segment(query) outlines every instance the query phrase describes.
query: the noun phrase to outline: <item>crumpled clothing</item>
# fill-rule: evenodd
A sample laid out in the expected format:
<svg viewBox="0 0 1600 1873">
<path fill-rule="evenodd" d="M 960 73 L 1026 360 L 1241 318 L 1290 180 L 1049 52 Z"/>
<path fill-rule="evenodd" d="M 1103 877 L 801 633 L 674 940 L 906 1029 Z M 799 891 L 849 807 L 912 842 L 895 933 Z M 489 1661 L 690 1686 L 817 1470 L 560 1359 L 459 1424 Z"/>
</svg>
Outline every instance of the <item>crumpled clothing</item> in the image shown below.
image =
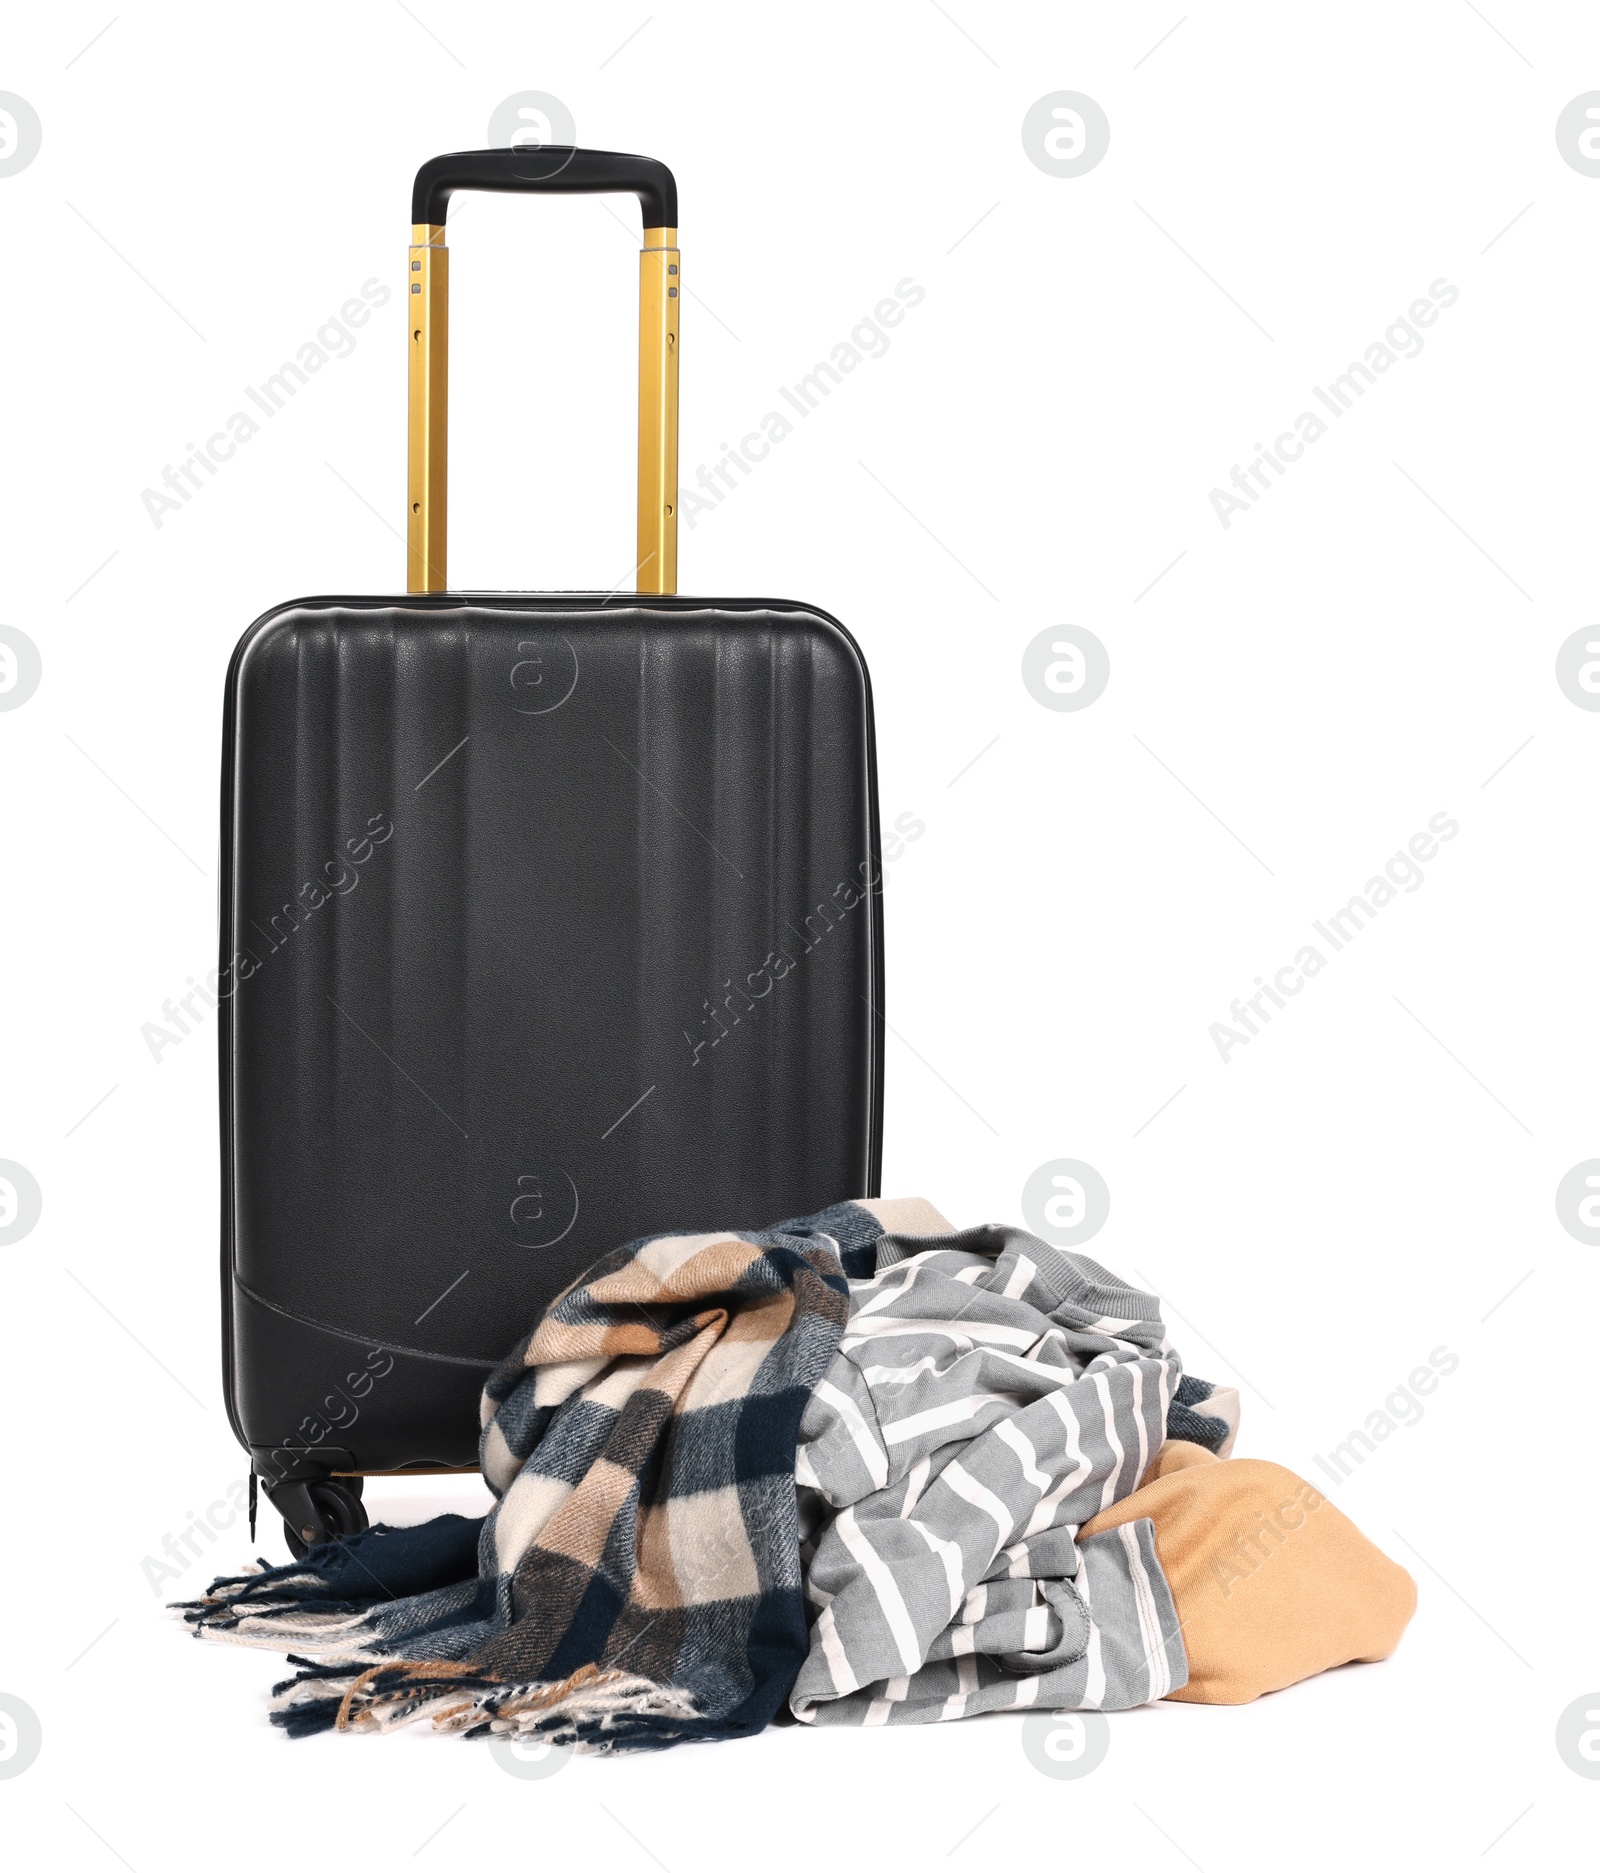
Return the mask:
<svg viewBox="0 0 1600 1873">
<path fill-rule="evenodd" d="M 812 1639 L 789 1703 L 802 1722 L 870 1724 L 945 1721 L 986 1710 L 1027 1707 L 1123 1709 L 1170 1694 L 1188 1678 L 1180 1622 L 1146 1518 L 1080 1540 L 1081 1525 L 1135 1490 L 1162 1443 L 1183 1372 L 1153 1297 L 1127 1286 L 1089 1259 L 1007 1226 L 989 1225 L 942 1235 L 887 1234 L 878 1245 L 874 1271 L 851 1282 L 851 1316 L 834 1359 L 802 1417 L 796 1469 Z M 1204 1406 L 1236 1422 L 1236 1394 Z"/>
</svg>

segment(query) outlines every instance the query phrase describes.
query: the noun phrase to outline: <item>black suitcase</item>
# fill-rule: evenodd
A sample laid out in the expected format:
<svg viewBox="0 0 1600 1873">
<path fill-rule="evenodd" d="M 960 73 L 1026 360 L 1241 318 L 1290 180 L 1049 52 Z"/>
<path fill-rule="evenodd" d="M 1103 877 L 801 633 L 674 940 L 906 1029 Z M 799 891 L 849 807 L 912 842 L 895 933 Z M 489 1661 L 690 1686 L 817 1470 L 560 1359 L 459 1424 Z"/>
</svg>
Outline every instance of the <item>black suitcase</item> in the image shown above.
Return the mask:
<svg viewBox="0 0 1600 1873">
<path fill-rule="evenodd" d="M 867 668 L 851 636 L 825 612 L 778 600 L 675 597 L 678 273 L 675 184 L 659 162 L 601 152 L 546 147 L 443 155 L 418 172 L 410 266 L 409 594 L 305 599 L 268 612 L 240 640 L 227 677 L 223 759 L 221 1001 L 224 1382 L 231 1421 L 296 1550 L 362 1526 L 361 1474 L 475 1468 L 480 1384 L 546 1302 L 600 1254 L 643 1233 L 761 1224 L 878 1190 L 882 1076 L 881 893 L 872 708 Z M 638 594 L 452 593 L 445 582 L 446 203 L 453 189 L 635 193 L 642 209 Z"/>
</svg>

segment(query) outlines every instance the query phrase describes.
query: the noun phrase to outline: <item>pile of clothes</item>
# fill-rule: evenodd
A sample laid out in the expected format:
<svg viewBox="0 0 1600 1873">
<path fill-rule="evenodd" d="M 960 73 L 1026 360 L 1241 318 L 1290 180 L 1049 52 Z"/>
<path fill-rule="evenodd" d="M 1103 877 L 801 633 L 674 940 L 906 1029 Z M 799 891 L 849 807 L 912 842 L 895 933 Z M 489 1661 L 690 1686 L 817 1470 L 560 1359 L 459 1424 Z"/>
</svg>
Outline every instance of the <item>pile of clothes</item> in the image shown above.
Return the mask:
<svg viewBox="0 0 1600 1873">
<path fill-rule="evenodd" d="M 481 1464 L 497 1505 L 481 1520 L 449 1514 L 408 1529 L 378 1525 L 287 1565 L 220 1580 L 182 1611 L 199 1638 L 288 1650 L 299 1671 L 274 1691 L 272 1718 L 292 1735 L 428 1721 L 445 1732 L 534 1736 L 603 1752 L 752 1734 L 780 1716 L 808 1724 L 928 1723 L 1010 1708 L 1124 1709 L 1158 1698 L 1238 1704 L 1349 1660 L 1378 1660 L 1393 1651 L 1415 1607 L 1414 1583 L 1309 1484 L 1271 1462 L 1232 1458 L 1238 1395 L 1185 1375 L 1155 1301 L 1085 1258 L 1003 1225 L 956 1230 L 925 1201 L 871 1199 L 757 1231 L 649 1237 L 611 1253 L 557 1299 L 485 1386 Z"/>
</svg>

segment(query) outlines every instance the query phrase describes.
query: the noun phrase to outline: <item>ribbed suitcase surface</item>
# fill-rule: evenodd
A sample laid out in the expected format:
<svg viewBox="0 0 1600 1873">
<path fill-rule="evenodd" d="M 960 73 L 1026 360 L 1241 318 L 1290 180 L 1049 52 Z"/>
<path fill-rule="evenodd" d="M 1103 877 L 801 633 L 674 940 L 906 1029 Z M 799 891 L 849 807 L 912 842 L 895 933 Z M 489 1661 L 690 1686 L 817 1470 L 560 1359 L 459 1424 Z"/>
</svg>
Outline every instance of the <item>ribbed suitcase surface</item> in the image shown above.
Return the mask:
<svg viewBox="0 0 1600 1873">
<path fill-rule="evenodd" d="M 402 599 L 312 599 L 269 613 L 242 642 L 229 677 L 224 769 L 223 1075 L 225 1377 L 236 1432 L 253 1450 L 337 1448 L 359 1469 L 473 1464 L 480 1382 L 552 1295 L 607 1249 L 645 1232 L 764 1223 L 876 1189 L 881 1079 L 881 936 L 870 690 L 862 659 L 844 629 L 820 612 L 775 602 L 629 596 L 416 594 Z"/>
</svg>

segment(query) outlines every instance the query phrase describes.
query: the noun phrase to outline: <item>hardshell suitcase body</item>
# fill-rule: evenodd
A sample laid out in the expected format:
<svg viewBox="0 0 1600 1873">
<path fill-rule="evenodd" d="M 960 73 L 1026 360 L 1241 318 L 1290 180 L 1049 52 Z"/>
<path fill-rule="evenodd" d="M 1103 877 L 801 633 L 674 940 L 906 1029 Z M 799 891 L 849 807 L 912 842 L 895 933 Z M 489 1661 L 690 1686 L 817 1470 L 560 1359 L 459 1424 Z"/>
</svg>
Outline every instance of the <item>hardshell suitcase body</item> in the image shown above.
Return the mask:
<svg viewBox="0 0 1600 1873">
<path fill-rule="evenodd" d="M 839 623 L 803 604 L 675 597 L 678 256 L 673 178 L 648 159 L 544 147 L 441 156 L 418 173 L 411 257 L 409 591 L 403 598 L 309 598 L 274 609 L 245 633 L 228 672 L 224 736 L 221 1003 L 224 1378 L 231 1421 L 296 1545 L 359 1527 L 361 1473 L 474 1468 L 482 1380 L 558 1291 L 605 1250 L 650 1231 L 755 1225 L 877 1191 L 881 1118 L 882 942 L 872 704 L 861 653 Z M 638 594 L 451 593 L 444 574 L 445 202 L 456 188 L 634 192 L 642 203 Z"/>
</svg>

